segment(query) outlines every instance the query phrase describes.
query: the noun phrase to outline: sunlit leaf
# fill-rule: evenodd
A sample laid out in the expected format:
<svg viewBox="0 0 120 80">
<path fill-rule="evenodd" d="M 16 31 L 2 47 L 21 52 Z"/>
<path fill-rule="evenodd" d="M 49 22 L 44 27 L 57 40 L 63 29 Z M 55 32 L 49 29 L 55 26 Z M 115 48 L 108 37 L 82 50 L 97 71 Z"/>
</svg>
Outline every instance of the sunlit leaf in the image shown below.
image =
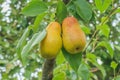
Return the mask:
<svg viewBox="0 0 120 80">
<path fill-rule="evenodd" d="M 46 9 L 48 9 L 46 4 L 42 1 L 38 0 L 33 0 L 30 2 L 23 8 L 22 13 L 23 14 L 27 16 L 35 16 L 44 12 L 48 10 Z"/>
<path fill-rule="evenodd" d="M 56 60 L 56 64 L 58 65 L 62 64 L 65 60 L 64 56 L 63 56 L 62 52 L 60 52 L 57 57 Z"/>
<path fill-rule="evenodd" d="M 65 80 L 66 79 L 65 72 L 61 71 L 61 72 L 56 74 L 53 78 L 52 80 Z"/>
<path fill-rule="evenodd" d="M 33 26 L 29 26 L 24 32 L 22 36 L 18 42 L 17 47 L 17 53 L 19 58 L 21 59 L 21 52 L 23 48 L 23 47 L 26 43 L 26 39 L 28 36 L 30 31 L 30 27 L 31 27 Z"/>
<path fill-rule="evenodd" d="M 113 14 L 118 13 L 120 13 L 120 8 L 117 8 Z"/>
<path fill-rule="evenodd" d="M 108 25 L 104 24 L 105 25 L 99 26 L 98 25 L 97 29 L 100 30 L 100 35 L 103 35 L 108 38 L 109 37 L 110 29 Z"/>
<path fill-rule="evenodd" d="M 104 11 L 109 7 L 112 2 L 112 0 L 104 0 L 104 2 L 102 8 L 102 13 Z"/>
<path fill-rule="evenodd" d="M 90 28 L 89 28 L 85 26 L 81 25 L 81 29 L 86 33 L 84 34 L 91 34 Z"/>
<path fill-rule="evenodd" d="M 112 0 L 95 0 L 95 4 L 98 9 L 102 12 L 106 11 L 108 7 L 109 7 L 112 2 Z"/>
<path fill-rule="evenodd" d="M 117 69 L 116 68 L 118 64 L 114 61 L 111 62 L 111 66 L 113 69 Z"/>
<path fill-rule="evenodd" d="M 102 7 L 103 1 L 101 0 L 95 0 L 95 4 L 97 8 L 101 11 L 102 11 Z"/>
<path fill-rule="evenodd" d="M 118 50 L 120 51 L 120 46 L 115 46 L 117 45 L 113 46 Z"/>
<path fill-rule="evenodd" d="M 58 66 L 54 68 L 53 74 L 56 75 L 56 74 L 62 72 L 60 71 L 65 71 L 67 67 L 66 64 L 59 64 L 61 65 L 56 65 Z"/>
<path fill-rule="evenodd" d="M 44 30 L 41 32 L 35 33 L 33 36 L 27 43 L 24 47 L 21 53 L 22 60 L 23 64 L 26 64 L 26 61 L 28 60 L 26 60 L 29 52 L 35 45 L 40 43 L 44 38 L 46 35 L 46 30 Z"/>
</svg>

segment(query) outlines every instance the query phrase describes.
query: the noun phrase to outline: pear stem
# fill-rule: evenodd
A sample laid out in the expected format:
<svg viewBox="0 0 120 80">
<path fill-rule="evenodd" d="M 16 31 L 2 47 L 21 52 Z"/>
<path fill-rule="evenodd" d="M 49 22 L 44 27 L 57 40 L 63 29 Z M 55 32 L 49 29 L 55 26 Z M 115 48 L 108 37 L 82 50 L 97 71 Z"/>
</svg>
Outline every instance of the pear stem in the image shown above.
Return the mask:
<svg viewBox="0 0 120 80">
<path fill-rule="evenodd" d="M 55 61 L 55 59 L 49 59 L 51 60 L 46 59 L 44 65 L 43 66 L 42 79 L 43 80 L 52 80 L 53 76 L 53 72 Z"/>
</svg>

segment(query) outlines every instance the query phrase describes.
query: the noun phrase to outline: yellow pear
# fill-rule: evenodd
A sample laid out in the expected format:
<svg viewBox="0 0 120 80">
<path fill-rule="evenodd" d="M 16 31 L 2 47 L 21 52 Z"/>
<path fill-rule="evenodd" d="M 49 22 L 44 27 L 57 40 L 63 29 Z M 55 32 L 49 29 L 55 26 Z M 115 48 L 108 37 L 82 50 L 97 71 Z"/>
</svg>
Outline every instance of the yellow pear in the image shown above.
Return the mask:
<svg viewBox="0 0 120 80">
<path fill-rule="evenodd" d="M 67 52 L 72 53 L 70 54 L 75 54 L 81 52 L 84 48 L 86 44 L 86 37 L 84 33 L 80 27 L 80 25 L 76 18 L 72 17 L 68 17 L 64 19 L 62 25 L 62 33 L 63 45 Z"/>
<path fill-rule="evenodd" d="M 47 59 L 52 59 L 56 57 L 60 50 L 62 46 L 61 30 L 61 27 L 59 23 L 57 22 L 51 22 L 47 27 L 46 29 L 47 33 L 46 37 L 43 39 L 40 45 L 40 50 L 41 56 Z"/>
</svg>

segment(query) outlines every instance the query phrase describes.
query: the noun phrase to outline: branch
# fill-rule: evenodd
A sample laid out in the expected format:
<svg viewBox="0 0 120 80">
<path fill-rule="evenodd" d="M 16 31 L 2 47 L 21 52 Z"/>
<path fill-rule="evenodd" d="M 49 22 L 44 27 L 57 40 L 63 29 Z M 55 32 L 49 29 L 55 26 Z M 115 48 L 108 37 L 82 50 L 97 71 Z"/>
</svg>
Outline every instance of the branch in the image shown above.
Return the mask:
<svg viewBox="0 0 120 80">
<path fill-rule="evenodd" d="M 51 60 L 46 59 L 44 65 L 43 66 L 42 79 L 43 80 L 52 80 L 53 76 L 53 72 L 55 61 L 55 59 L 51 59 Z"/>
<path fill-rule="evenodd" d="M 70 0 L 64 0 L 62 1 L 66 4 L 68 4 Z"/>
<path fill-rule="evenodd" d="M 108 15 L 104 20 L 103 22 L 102 20 L 102 23 L 98 25 L 100 26 L 104 25 L 113 14 L 120 5 L 118 5 L 118 6 L 111 10 L 111 11 Z M 90 40 L 86 46 L 82 53 L 86 54 L 85 53 L 86 50 L 92 42 L 93 40 L 99 32 L 100 31 L 96 29 L 93 34 Z M 85 56 L 84 55 L 84 57 L 85 57 Z"/>
<path fill-rule="evenodd" d="M 96 72 L 100 70 L 97 68 L 93 68 L 89 71 L 93 73 L 94 72 Z"/>
</svg>

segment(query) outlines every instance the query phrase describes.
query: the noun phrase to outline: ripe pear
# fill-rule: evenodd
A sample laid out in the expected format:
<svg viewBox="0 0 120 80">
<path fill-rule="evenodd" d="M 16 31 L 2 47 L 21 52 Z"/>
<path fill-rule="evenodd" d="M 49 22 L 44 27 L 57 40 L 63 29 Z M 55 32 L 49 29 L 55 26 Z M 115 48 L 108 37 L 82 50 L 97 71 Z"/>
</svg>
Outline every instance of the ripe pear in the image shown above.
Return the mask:
<svg viewBox="0 0 120 80">
<path fill-rule="evenodd" d="M 47 27 L 46 29 L 47 33 L 46 37 L 43 39 L 40 45 L 40 50 L 41 56 L 47 59 L 52 59 L 56 57 L 60 50 L 62 46 L 61 30 L 61 27 L 59 23 L 57 22 L 51 22 Z"/>
<path fill-rule="evenodd" d="M 76 18 L 72 17 L 68 17 L 64 19 L 62 23 L 62 33 L 63 45 L 66 51 L 72 54 L 75 54 L 81 52 L 84 48 L 86 44 L 86 38 L 85 34 L 80 27 L 80 25 L 77 20 Z"/>
</svg>

